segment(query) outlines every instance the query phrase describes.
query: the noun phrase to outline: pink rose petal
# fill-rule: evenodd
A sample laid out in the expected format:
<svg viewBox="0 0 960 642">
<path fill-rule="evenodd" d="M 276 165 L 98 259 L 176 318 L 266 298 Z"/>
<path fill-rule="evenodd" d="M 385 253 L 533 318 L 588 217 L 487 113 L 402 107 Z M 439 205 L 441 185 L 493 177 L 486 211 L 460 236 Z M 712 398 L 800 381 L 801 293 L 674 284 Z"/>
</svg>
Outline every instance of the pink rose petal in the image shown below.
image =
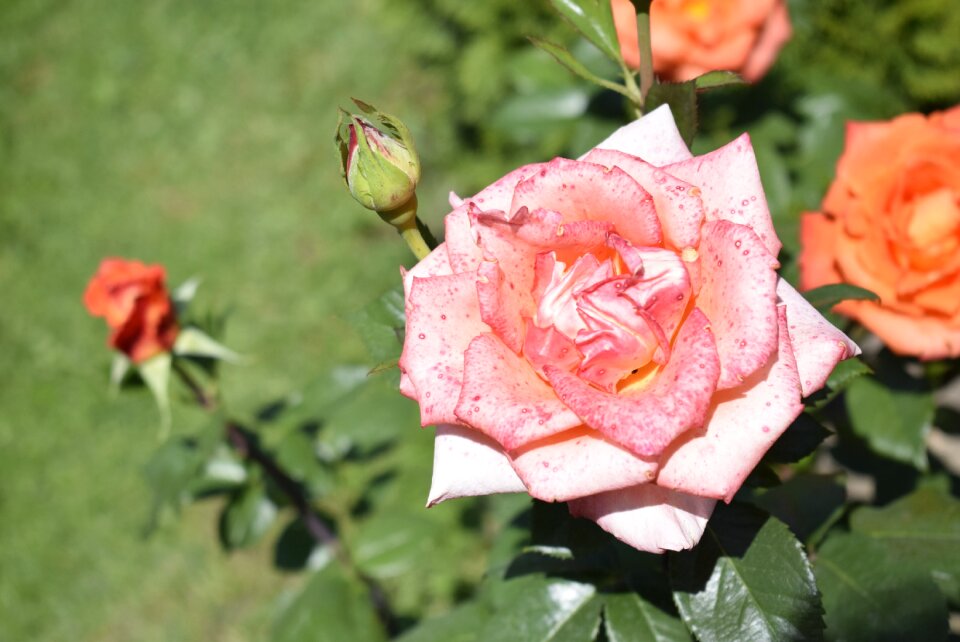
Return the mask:
<svg viewBox="0 0 960 642">
<path fill-rule="evenodd" d="M 775 231 L 765 197 L 754 152 L 748 135 L 744 134 L 732 142 L 708 154 L 669 165 L 664 168 L 666 172 L 700 188 L 707 221 L 725 220 L 744 225 L 755 231 L 771 255 L 776 257 L 782 245 Z"/>
<path fill-rule="evenodd" d="M 455 412 L 458 422 L 471 426 L 491 437 L 507 449 L 511 450 L 580 425 L 580 419 L 559 400 L 551 388 L 539 377 L 525 359 L 516 355 L 492 334 L 482 334 L 471 341 L 464 357 L 463 384 L 456 405 Z"/>
<path fill-rule="evenodd" d="M 512 468 L 508 459 L 496 443 L 473 429 L 450 424 L 439 424 L 436 429 L 432 483 L 427 504 L 428 508 L 446 500 L 461 497 L 525 491 L 525 487 Z"/>
<path fill-rule="evenodd" d="M 585 517 L 597 522 L 599 526 L 627 544 L 642 551 L 659 553 L 689 549 L 696 545 L 702 536 L 717 500 L 688 495 L 662 488 L 652 484 L 644 484 L 632 487 L 574 500 L 569 503 L 571 514 L 577 517 Z"/>
<path fill-rule="evenodd" d="M 481 321 L 476 292 L 476 275 L 470 272 L 452 275 L 413 279 L 407 298 L 406 314 L 407 318 L 406 337 L 399 365 L 417 392 L 422 425 L 437 423 L 454 423 L 458 421 L 454 413 L 463 375 L 464 353 L 474 337 L 490 329 Z"/>
<path fill-rule="evenodd" d="M 561 433 L 552 438 L 539 441 L 510 454 L 513 466 L 531 496 L 549 502 L 565 501 L 599 493 L 651 482 L 656 477 L 657 461 L 651 458 L 642 458 L 611 442 L 592 429 L 580 428 Z"/>
<path fill-rule="evenodd" d="M 765 368 L 755 373 L 741 389 L 721 392 L 715 398 L 715 405 L 704 428 L 684 435 L 662 455 L 662 470 L 657 479 L 657 485 L 687 493 L 731 501 L 743 482 L 766 452 L 803 410 L 797 365 L 787 329 L 787 310 L 781 306 L 778 315 L 780 330 L 778 352 Z"/>
<path fill-rule="evenodd" d="M 526 331 L 523 313 L 533 308 L 533 301 L 529 293 L 514 291 L 505 281 L 504 276 L 497 263 L 485 261 L 478 268 L 477 295 L 482 319 L 507 346 L 516 353 L 520 353 Z"/>
<path fill-rule="evenodd" d="M 685 248 L 696 248 L 700 241 L 700 229 L 704 221 L 704 209 L 698 188 L 669 174 L 665 171 L 641 159 L 618 151 L 606 149 L 594 149 L 587 154 L 583 160 L 609 167 L 618 167 L 626 172 L 652 196 L 664 236 L 664 243 L 676 250 L 681 251 Z"/>
<path fill-rule="evenodd" d="M 721 365 L 719 388 L 724 389 L 739 386 L 754 372 L 765 365 L 777 348 L 778 331 L 776 305 L 777 263 L 750 228 L 726 221 L 712 221 L 704 225 L 700 253 L 702 284 L 697 303 L 710 320 L 714 332 Z"/>
<path fill-rule="evenodd" d="M 463 205 L 450 213 L 444 218 L 445 230 L 445 246 L 451 268 L 454 273 L 473 271 L 477 269 L 483 257 L 476 235 L 472 228 L 468 213 L 469 205 Z"/>
<path fill-rule="evenodd" d="M 570 370 L 579 364 L 581 357 L 574 342 L 551 325 L 546 328 L 540 328 L 527 318 L 526 323 L 526 333 L 523 346 L 523 354 L 537 373 L 544 377 L 543 372 L 543 366 L 548 364 L 566 370 Z"/>
<path fill-rule="evenodd" d="M 859 347 L 842 332 L 829 323 L 816 309 L 785 280 L 779 279 L 776 291 L 781 302 L 786 305 L 789 334 L 795 351 L 803 397 L 821 389 L 839 361 L 861 354 Z"/>
<path fill-rule="evenodd" d="M 517 185 L 510 211 L 545 209 L 561 213 L 565 222 L 593 220 L 612 224 L 620 235 L 638 246 L 658 246 L 662 240 L 660 226 L 651 196 L 625 172 L 617 168 L 607 168 L 595 164 L 556 158 Z"/>
<path fill-rule="evenodd" d="M 622 127 L 596 146 L 597 148 L 615 150 L 638 157 L 656 166 L 662 166 L 682 161 L 692 157 L 678 130 L 668 105 L 663 105 L 646 114 L 643 118 Z"/>
<path fill-rule="evenodd" d="M 641 392 L 613 394 L 600 391 L 570 373 L 545 365 L 545 373 L 559 398 L 589 426 L 598 430 L 608 438 L 641 456 L 658 456 L 680 433 L 703 424 L 713 395 L 720 369 L 715 343 L 706 318 L 698 309 L 693 309 L 678 334 L 669 362 Z"/>
</svg>

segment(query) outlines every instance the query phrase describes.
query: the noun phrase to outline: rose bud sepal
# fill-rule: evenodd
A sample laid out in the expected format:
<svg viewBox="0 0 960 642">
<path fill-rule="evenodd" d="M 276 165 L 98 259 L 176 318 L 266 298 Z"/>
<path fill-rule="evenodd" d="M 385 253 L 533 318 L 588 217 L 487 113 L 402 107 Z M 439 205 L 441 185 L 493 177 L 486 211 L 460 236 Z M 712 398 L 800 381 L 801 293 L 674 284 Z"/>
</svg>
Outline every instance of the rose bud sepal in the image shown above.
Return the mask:
<svg viewBox="0 0 960 642">
<path fill-rule="evenodd" d="M 341 162 L 341 174 L 354 199 L 366 208 L 379 212 L 391 211 L 403 205 L 413 197 L 420 177 L 420 162 L 409 130 L 400 120 L 354 98 L 354 102 L 364 115 L 351 114 L 341 109 L 336 136 L 336 140 Z"/>
</svg>

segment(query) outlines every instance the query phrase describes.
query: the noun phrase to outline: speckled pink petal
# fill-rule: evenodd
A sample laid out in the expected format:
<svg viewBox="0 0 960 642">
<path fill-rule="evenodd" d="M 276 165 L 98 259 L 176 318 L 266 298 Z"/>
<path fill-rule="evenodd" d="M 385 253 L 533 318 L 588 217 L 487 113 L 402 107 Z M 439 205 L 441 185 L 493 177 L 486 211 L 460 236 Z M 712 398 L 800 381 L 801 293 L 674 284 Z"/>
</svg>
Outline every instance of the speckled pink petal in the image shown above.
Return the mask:
<svg viewBox="0 0 960 642">
<path fill-rule="evenodd" d="M 513 197 L 513 192 L 519 182 L 525 178 L 539 171 L 545 163 L 536 163 L 523 166 L 512 171 L 473 196 L 463 199 L 465 203 L 471 204 L 480 210 L 508 210 Z"/>
<path fill-rule="evenodd" d="M 649 484 L 645 484 L 571 501 L 568 506 L 575 517 L 584 517 L 596 521 L 599 526 L 627 544 L 642 551 L 654 553 L 685 550 L 694 547 L 702 536 L 717 500 L 688 495 Z"/>
<path fill-rule="evenodd" d="M 457 422 L 454 410 L 459 395 L 463 373 L 464 353 L 474 337 L 490 329 L 481 321 L 476 292 L 476 274 L 461 273 L 453 275 L 413 279 L 407 298 L 406 314 L 407 318 L 406 335 L 399 365 L 417 391 L 422 425 Z"/>
<path fill-rule="evenodd" d="M 537 373 L 543 376 L 543 367 L 548 364 L 561 369 L 571 370 L 580 362 L 581 356 L 577 350 L 574 342 L 556 329 L 552 324 L 545 329 L 537 326 L 528 318 L 526 324 L 526 333 L 523 345 L 523 354 Z"/>
<path fill-rule="evenodd" d="M 507 286 L 518 292 L 533 292 L 537 255 L 547 250 L 570 250 L 577 255 L 586 253 L 596 247 L 602 247 L 612 226 L 608 222 L 588 221 L 564 224 L 560 214 L 546 210 L 523 210 L 516 213 L 509 221 L 505 220 L 502 212 L 489 212 L 471 211 L 473 228 L 478 233 L 484 256 L 487 260 L 496 261 L 503 272 Z M 533 316 L 533 308 L 523 310 L 525 316 Z"/>
<path fill-rule="evenodd" d="M 455 273 L 449 262 L 445 244 L 441 243 L 438 247 L 433 250 L 430 254 L 408 270 L 401 267 L 400 269 L 406 297 L 408 297 L 414 278 L 427 278 L 435 276 L 445 276 Z"/>
<path fill-rule="evenodd" d="M 776 290 L 780 300 L 787 308 L 788 331 L 793 345 L 797 346 L 795 352 L 803 397 L 807 396 L 821 389 L 839 361 L 859 355 L 860 348 L 842 332 L 833 326 L 786 281 L 780 278 Z"/>
<path fill-rule="evenodd" d="M 576 295 L 597 276 L 602 280 L 613 277 L 614 269 L 611 260 L 600 264 L 592 254 L 586 254 L 579 257 L 569 266 L 555 260 L 555 252 L 538 254 L 536 265 L 536 272 L 533 296 L 537 302 L 536 322 L 542 327 L 553 325 L 560 332 L 572 339 L 586 326 L 577 309 Z"/>
<path fill-rule="evenodd" d="M 515 213 L 525 207 L 531 210 L 541 208 L 561 213 L 565 222 L 592 220 L 612 223 L 619 234 L 638 246 L 657 246 L 663 240 L 652 197 L 624 171 L 595 164 L 556 158 L 536 173 L 523 180 L 516 188 L 510 211 Z"/>
<path fill-rule="evenodd" d="M 764 454 L 803 410 L 800 387 L 795 358 L 787 329 L 787 311 L 780 305 L 778 316 L 780 335 L 778 352 L 765 368 L 755 373 L 741 389 L 721 392 L 714 399 L 715 405 L 704 428 L 684 435 L 664 453 L 661 459 L 662 467 L 657 480 L 658 485 L 691 494 L 730 501 Z"/>
<path fill-rule="evenodd" d="M 515 290 L 505 281 L 504 276 L 497 263 L 484 260 L 477 271 L 477 295 L 482 319 L 504 343 L 509 348 L 519 354 L 522 348 L 525 332 L 524 311 L 532 309 L 533 301 L 529 293 Z"/>
<path fill-rule="evenodd" d="M 690 277 L 685 265 L 675 252 L 658 248 L 646 248 L 638 251 L 643 267 L 642 273 L 631 287 L 625 289 L 623 295 L 653 318 L 660 327 L 668 340 L 672 339 L 691 298 L 692 290 Z"/>
<path fill-rule="evenodd" d="M 683 432 L 703 425 L 715 389 L 720 367 L 715 344 L 707 319 L 699 309 L 694 309 L 681 327 L 669 361 L 647 387 L 636 393 L 613 394 L 600 391 L 570 373 L 546 366 L 545 373 L 561 400 L 589 426 L 598 430 L 608 438 L 641 456 L 657 456 Z"/>
<path fill-rule="evenodd" d="M 700 188 L 707 220 L 726 220 L 747 226 L 755 231 L 771 255 L 776 257 L 782 245 L 774 228 L 764 193 L 754 152 L 748 134 L 743 135 L 715 151 L 663 168 L 670 174 Z"/>
<path fill-rule="evenodd" d="M 525 487 L 510 465 L 509 460 L 497 444 L 485 436 L 470 428 L 448 424 L 439 424 L 435 430 L 433 475 L 427 506 L 432 506 L 449 499 L 500 493 L 525 492 Z"/>
<path fill-rule="evenodd" d="M 472 340 L 464 356 L 463 386 L 456 403 L 455 413 L 459 423 L 471 426 L 489 436 L 508 450 L 521 447 L 533 441 L 559 433 L 582 424 L 579 418 L 560 401 L 549 386 L 539 377 L 525 359 L 516 355 L 492 334 L 483 334 Z"/>
<path fill-rule="evenodd" d="M 532 497 L 550 502 L 564 501 L 651 482 L 656 477 L 657 463 L 655 459 L 639 457 L 608 440 L 592 429 L 580 428 L 559 434 L 552 438 L 539 441 L 515 452 L 509 453 L 513 466 Z"/>
<path fill-rule="evenodd" d="M 726 221 L 712 221 L 704 225 L 700 253 L 702 284 L 697 303 L 710 320 L 716 340 L 721 366 L 721 373 L 718 388 L 725 389 L 739 386 L 756 371 L 765 365 L 777 348 L 778 327 L 776 306 L 777 262 L 766 250 L 760 240 L 750 228 Z"/>
<path fill-rule="evenodd" d="M 656 166 L 662 166 L 692 158 L 691 154 L 679 132 L 668 105 L 663 105 L 645 115 L 644 117 L 620 128 L 596 147 L 600 149 L 615 150 L 638 157 Z"/>
<path fill-rule="evenodd" d="M 483 257 L 476 235 L 471 226 L 470 218 L 468 214 L 469 205 L 465 204 L 447 215 L 444 220 L 445 230 L 445 239 L 444 243 L 451 268 L 454 273 L 472 271 L 477 269 Z"/>
<path fill-rule="evenodd" d="M 606 149 L 594 149 L 582 159 L 608 167 L 618 167 L 626 172 L 632 177 L 652 196 L 663 233 L 665 245 L 681 252 L 684 248 L 697 248 L 700 240 L 700 229 L 704 219 L 704 209 L 698 188 L 669 174 L 665 171 L 639 158 L 618 151 Z"/>
</svg>

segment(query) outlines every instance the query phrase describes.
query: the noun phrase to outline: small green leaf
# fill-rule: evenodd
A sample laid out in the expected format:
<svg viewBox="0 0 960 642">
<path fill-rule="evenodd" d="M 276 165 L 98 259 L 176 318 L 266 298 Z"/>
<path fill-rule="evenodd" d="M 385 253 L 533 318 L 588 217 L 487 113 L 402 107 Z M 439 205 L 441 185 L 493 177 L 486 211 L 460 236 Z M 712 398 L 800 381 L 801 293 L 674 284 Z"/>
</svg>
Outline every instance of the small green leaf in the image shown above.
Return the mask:
<svg viewBox="0 0 960 642">
<path fill-rule="evenodd" d="M 813 453 L 823 440 L 833 434 L 809 413 L 804 412 L 800 414 L 768 451 L 764 456 L 764 461 L 771 463 L 794 463 Z"/>
<path fill-rule="evenodd" d="M 404 338 L 405 320 L 404 296 L 402 288 L 398 287 L 387 292 L 351 316 L 350 320 L 370 353 L 373 361 L 384 362 L 399 359 Z"/>
<path fill-rule="evenodd" d="M 276 642 L 380 642 L 386 638 L 366 590 L 358 581 L 348 577 L 338 565 L 332 562 L 313 574 L 297 596 L 276 615 L 270 639 Z"/>
<path fill-rule="evenodd" d="M 137 367 L 140 375 L 152 393 L 161 415 L 160 436 L 161 440 L 165 439 L 169 431 L 171 423 L 171 414 L 169 394 L 169 383 L 172 365 L 172 355 L 165 351 L 141 363 Z"/>
<path fill-rule="evenodd" d="M 711 71 L 697 77 L 694 81 L 697 90 L 704 90 L 735 85 L 744 85 L 746 83 L 740 75 L 734 72 L 728 71 Z"/>
<path fill-rule="evenodd" d="M 491 613 L 477 639 L 488 641 L 519 642 L 558 642 L 562 640 L 593 640 L 599 629 L 602 604 L 593 585 L 537 575 L 529 575 L 505 581 L 492 581 L 485 589 L 484 599 Z"/>
<path fill-rule="evenodd" d="M 400 511 L 381 511 L 358 526 L 357 531 L 351 538 L 350 545 L 352 556 L 359 568 L 371 576 L 380 579 L 397 577 L 415 570 L 422 559 L 430 554 L 432 549 L 437 547 L 436 538 L 441 537 L 441 532 L 428 517 L 405 510 Z"/>
<path fill-rule="evenodd" d="M 221 514 L 220 527 L 220 537 L 225 548 L 232 549 L 248 546 L 259 540 L 271 525 L 277 514 L 277 508 L 267 496 L 263 485 L 259 483 L 252 483 L 243 490 L 233 496 Z"/>
<path fill-rule="evenodd" d="M 181 330 L 173 346 L 173 352 L 178 355 L 195 356 L 220 360 L 235 363 L 241 360 L 240 355 L 218 342 L 208 335 L 195 327 L 188 327 Z"/>
<path fill-rule="evenodd" d="M 865 440 L 871 449 L 878 454 L 911 465 L 922 471 L 927 470 L 926 437 L 930 430 L 935 410 L 933 395 L 915 384 L 896 388 L 889 388 L 876 379 L 869 377 L 860 377 L 848 385 L 845 400 L 853 431 Z"/>
<path fill-rule="evenodd" d="M 576 75 L 586 80 L 602 87 L 629 97 L 629 93 L 624 86 L 604 79 L 594 74 L 581 63 L 566 49 L 553 43 L 530 36 L 530 41 L 536 46 L 548 53 L 562 65 Z"/>
<path fill-rule="evenodd" d="M 913 493 L 882 508 L 861 507 L 851 515 L 851 531 L 871 538 L 884 546 L 898 563 L 926 570 L 934 575 L 939 583 L 946 579 L 951 586 L 960 583 L 960 502 L 944 491 L 928 487 L 922 487 Z"/>
<path fill-rule="evenodd" d="M 837 283 L 823 286 L 806 291 L 803 295 L 812 306 L 823 312 L 827 312 L 837 304 L 845 300 L 859 300 L 878 301 L 880 297 L 871 291 L 861 287 L 845 283 Z"/>
<path fill-rule="evenodd" d="M 811 567 L 802 546 L 784 524 L 752 507 L 735 503 L 728 506 L 718 506 L 699 545 L 690 551 L 670 555 L 670 577 L 675 599 L 683 619 L 701 642 L 736 640 L 740 641 L 794 639 L 815 640 L 823 638 L 822 608 Z"/>
<path fill-rule="evenodd" d="M 945 640 L 947 633 L 947 610 L 944 598 L 927 572 L 892 556 L 876 541 L 863 535 L 839 533 L 830 537 L 818 551 L 815 564 L 817 582 L 823 595 L 828 635 L 833 639 L 860 642 L 907 640 Z"/>
<path fill-rule="evenodd" d="M 200 477 L 204 460 L 202 449 L 195 440 L 181 438 L 168 440 L 156 450 L 146 465 L 144 471 L 144 476 L 153 493 L 152 513 L 148 531 L 153 530 L 158 524 L 161 511 L 167 507 L 177 511 L 193 497 L 192 485 Z"/>
<path fill-rule="evenodd" d="M 668 104 L 672 113 L 678 129 L 687 146 L 691 146 L 698 127 L 697 116 L 697 101 L 694 81 L 687 81 L 679 83 L 654 83 L 647 96 L 644 106 L 644 111 L 648 113 L 662 104 Z"/>
<path fill-rule="evenodd" d="M 868 375 L 873 373 L 872 369 L 857 358 L 850 358 L 842 361 L 837 364 L 827 380 L 826 385 L 833 391 L 842 391 L 852 381 L 862 376 Z"/>
<path fill-rule="evenodd" d="M 596 46 L 610 59 L 617 62 L 621 61 L 621 54 L 609 0 L 550 0 L 552 6 L 592 43 Z"/>
<path fill-rule="evenodd" d="M 609 642 L 632 642 L 636 640 L 655 642 L 684 642 L 692 639 L 683 622 L 673 615 L 667 613 L 635 593 L 606 595 L 605 600 L 604 622 L 606 634 Z"/>
</svg>

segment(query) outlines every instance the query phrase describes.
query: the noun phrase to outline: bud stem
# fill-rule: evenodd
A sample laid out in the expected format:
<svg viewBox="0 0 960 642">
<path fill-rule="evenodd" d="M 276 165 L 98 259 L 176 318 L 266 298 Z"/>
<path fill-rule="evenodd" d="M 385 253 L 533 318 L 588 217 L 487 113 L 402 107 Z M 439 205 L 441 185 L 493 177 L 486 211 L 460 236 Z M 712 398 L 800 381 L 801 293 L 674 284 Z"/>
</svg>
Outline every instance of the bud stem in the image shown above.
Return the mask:
<svg viewBox="0 0 960 642">
<path fill-rule="evenodd" d="M 396 209 L 379 213 L 382 220 L 394 226 L 418 260 L 423 260 L 432 251 L 421 235 L 418 227 L 417 214 L 418 205 L 416 195 L 414 195 L 405 203 Z"/>
</svg>

